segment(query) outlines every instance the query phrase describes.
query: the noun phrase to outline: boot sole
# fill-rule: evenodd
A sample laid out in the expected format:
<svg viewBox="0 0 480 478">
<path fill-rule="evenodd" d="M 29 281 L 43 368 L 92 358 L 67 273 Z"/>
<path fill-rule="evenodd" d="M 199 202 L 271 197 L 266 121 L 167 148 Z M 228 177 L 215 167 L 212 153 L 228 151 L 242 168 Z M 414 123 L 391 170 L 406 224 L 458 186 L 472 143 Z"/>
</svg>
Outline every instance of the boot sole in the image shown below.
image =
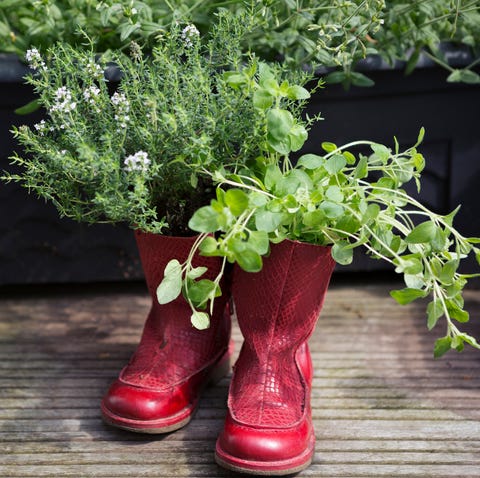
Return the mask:
<svg viewBox="0 0 480 478">
<path fill-rule="evenodd" d="M 131 432 L 150 434 L 162 434 L 171 432 L 180 429 L 189 423 L 197 409 L 198 398 L 192 405 L 182 410 L 178 413 L 172 416 L 166 417 L 156 420 L 148 420 L 148 421 L 129 419 L 112 413 L 102 402 L 101 406 L 102 418 L 106 424 Z M 228 374 L 231 368 L 231 359 L 233 352 L 233 345 L 231 342 L 228 349 L 225 353 L 212 368 L 205 382 L 205 386 L 214 385 Z M 204 390 L 202 389 L 199 394 Z"/>
<path fill-rule="evenodd" d="M 286 460 L 271 462 L 256 461 L 244 460 L 233 456 L 226 453 L 217 445 L 215 453 L 215 460 L 218 465 L 229 470 L 246 474 L 265 476 L 280 476 L 293 474 L 301 471 L 309 467 L 312 462 L 314 453 L 314 441 L 312 447 L 306 450 L 302 455 Z"/>
</svg>

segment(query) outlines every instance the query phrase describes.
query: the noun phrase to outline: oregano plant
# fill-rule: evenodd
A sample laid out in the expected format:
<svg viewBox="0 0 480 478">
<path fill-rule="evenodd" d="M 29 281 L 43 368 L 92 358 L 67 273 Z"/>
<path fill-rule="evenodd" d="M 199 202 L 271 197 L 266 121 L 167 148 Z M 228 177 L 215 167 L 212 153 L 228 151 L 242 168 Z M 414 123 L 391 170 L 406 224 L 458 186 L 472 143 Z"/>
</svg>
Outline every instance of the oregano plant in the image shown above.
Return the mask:
<svg viewBox="0 0 480 478">
<path fill-rule="evenodd" d="M 430 297 L 427 307 L 427 327 L 432 330 L 443 316 L 447 334 L 436 341 L 434 353 L 437 358 L 450 349 L 462 350 L 465 344 L 480 348 L 475 338 L 460 330 L 458 325 L 469 320 L 468 312 L 464 310 L 463 290 L 469 279 L 480 275 L 458 272 L 461 260 L 472 253 L 480 264 L 480 239 L 463 237 L 453 226 L 453 219 L 459 208 L 447 215 L 436 214 L 406 192 L 403 185 L 414 180 L 420 190 L 420 176 L 426 162 L 418 149 L 425 132 L 421 130 L 416 144 L 402 152 L 396 140 L 393 149 L 370 141 L 356 141 L 343 146 L 326 143 L 322 144 L 325 154 L 304 154 L 293 164 L 289 154 L 300 149 L 307 138 L 306 125 L 299 122 L 280 104 L 285 98 L 295 100 L 308 98 L 308 91 L 302 87 L 278 83 L 272 71 L 265 65 L 261 65 L 257 73 L 230 78 L 232 87 L 254 92 L 252 99 L 256 109 L 263 113 L 265 141 L 258 157 L 235 170 L 203 168 L 203 172 L 216 184 L 216 197 L 195 212 L 189 222 L 189 227 L 200 234 L 185 264 L 175 263 L 175 297 L 180 294 L 180 287 L 192 308 L 192 323 L 201 329 L 208 326 L 207 306 L 212 307 L 215 298 L 221 293 L 219 286 L 224 267 L 214 281 L 201 279 L 201 271 L 192 268 L 193 252 L 223 258 L 223 264 L 236 262 L 245 271 L 255 273 L 262 269 L 262 258 L 268 254 L 271 243 L 289 239 L 330 246 L 332 255 L 338 264 L 352 263 L 354 251 L 359 247 L 374 258 L 388 261 L 403 276 L 405 287 L 390 293 L 399 304 L 407 304 L 416 299 Z M 167 271 L 158 291 L 161 304 L 169 301 L 171 275 Z M 369 153 L 354 153 L 358 146 L 369 149 Z"/>
</svg>

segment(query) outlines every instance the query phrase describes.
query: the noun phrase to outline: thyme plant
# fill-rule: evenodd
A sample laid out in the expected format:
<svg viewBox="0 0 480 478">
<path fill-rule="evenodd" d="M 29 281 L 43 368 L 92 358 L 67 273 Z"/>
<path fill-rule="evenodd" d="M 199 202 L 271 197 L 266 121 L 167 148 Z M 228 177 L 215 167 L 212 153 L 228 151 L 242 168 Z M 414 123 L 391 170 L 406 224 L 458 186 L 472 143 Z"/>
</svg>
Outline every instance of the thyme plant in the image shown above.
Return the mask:
<svg viewBox="0 0 480 478">
<path fill-rule="evenodd" d="M 256 60 L 241 54 L 239 40 L 249 22 L 223 15 L 205 40 L 201 42 L 198 31 L 194 26 L 175 23 L 154 48 L 151 56 L 144 56 L 136 43 L 129 55 L 116 51 L 98 58 L 91 52 L 79 51 L 68 45 L 59 45 L 52 48 L 42 57 L 37 49 L 29 51 L 27 56 L 34 73 L 26 79 L 34 88 L 48 116 L 33 128 L 23 126 L 13 130 L 25 153 L 15 155 L 12 160 L 24 169 L 20 175 L 7 174 L 6 179 L 19 181 L 30 190 L 55 204 L 62 215 L 78 220 L 92 222 L 126 222 L 147 231 L 174 234 L 186 234 L 188 217 L 214 193 L 209 177 L 197 175 L 200 169 L 209 168 L 213 170 L 224 164 L 229 167 L 253 158 L 258 154 L 259 143 L 264 141 L 260 125 L 263 120 L 246 92 L 232 87 L 227 80 L 235 77 L 235 72 L 241 63 L 255 69 Z M 106 68 L 109 75 L 121 73 L 121 82 L 109 81 L 103 72 Z M 306 75 L 298 73 L 300 79 Z"/>
</svg>

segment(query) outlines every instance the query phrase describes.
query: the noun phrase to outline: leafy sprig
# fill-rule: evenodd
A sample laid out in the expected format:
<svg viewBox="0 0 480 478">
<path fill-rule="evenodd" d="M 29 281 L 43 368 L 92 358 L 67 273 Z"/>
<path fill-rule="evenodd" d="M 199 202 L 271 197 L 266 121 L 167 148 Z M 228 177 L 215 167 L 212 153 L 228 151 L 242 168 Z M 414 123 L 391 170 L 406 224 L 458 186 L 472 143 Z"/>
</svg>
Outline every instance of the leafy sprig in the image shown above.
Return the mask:
<svg viewBox="0 0 480 478">
<path fill-rule="evenodd" d="M 413 180 L 420 189 L 420 176 L 426 162 L 418 149 L 424 134 L 423 128 L 415 145 L 402 152 L 396 141 L 394 149 L 369 141 L 358 141 L 339 147 L 331 143 L 323 143 L 324 155 L 308 154 L 301 156 L 295 165 L 289 159 L 289 153 L 300 149 L 307 136 L 305 126 L 291 120 L 287 111 L 277 101 L 291 93 L 291 100 L 300 100 L 307 96 L 306 90 L 286 84 L 279 86 L 268 67 L 263 66 L 257 77 L 234 85 L 245 89 L 254 88 L 255 107 L 264 113 L 265 142 L 262 154 L 236 171 L 221 169 L 203 171 L 216 185 L 216 198 L 196 211 L 189 222 L 189 227 L 200 234 L 189 258 L 175 269 L 175 297 L 182 292 L 192 307 L 192 322 L 203 327 L 208 326 L 208 314 L 203 311 L 218 297 L 222 270 L 214 281 L 201 280 L 201 271 L 192 268 L 193 253 L 222 257 L 224 262 L 235 262 L 247 272 L 258 272 L 262 267 L 262 258 L 269 253 L 270 244 L 289 239 L 330 246 L 333 258 L 340 264 L 352 263 L 354 250 L 361 247 L 374 258 L 386 261 L 395 267 L 395 271 L 403 276 L 405 288 L 391 292 L 392 297 L 401 304 L 431 296 L 427 309 L 427 327 L 432 329 L 443 315 L 446 322 L 446 335 L 436 341 L 434 353 L 438 357 L 450 349 L 462 350 L 465 343 L 480 348 L 476 339 L 459 330 L 457 324 L 466 322 L 470 319 L 464 308 L 462 293 L 468 279 L 480 275 L 459 273 L 460 261 L 472 252 L 480 264 L 479 238 L 464 238 L 453 226 L 453 220 L 458 208 L 446 217 L 432 212 L 405 191 L 403 185 Z M 171 274 L 166 270 L 165 280 L 159 286 L 159 298 L 163 304 L 170 291 Z M 354 153 L 357 146 L 370 148 L 370 154 Z"/>
</svg>

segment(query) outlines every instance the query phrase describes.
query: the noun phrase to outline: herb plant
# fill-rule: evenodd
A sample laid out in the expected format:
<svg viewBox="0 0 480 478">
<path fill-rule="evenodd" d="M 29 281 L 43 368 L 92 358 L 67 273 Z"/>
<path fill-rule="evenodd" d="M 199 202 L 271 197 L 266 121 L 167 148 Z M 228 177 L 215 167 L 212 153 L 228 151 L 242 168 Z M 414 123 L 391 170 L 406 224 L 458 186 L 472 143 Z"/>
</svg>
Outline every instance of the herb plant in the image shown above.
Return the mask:
<svg viewBox="0 0 480 478">
<path fill-rule="evenodd" d="M 206 41 L 201 43 L 198 30 L 193 25 L 174 24 L 153 49 L 152 54 L 145 57 L 136 43 L 129 55 L 116 52 L 97 58 L 92 51 L 84 52 L 67 45 L 57 45 L 42 57 L 37 49 L 29 50 L 27 57 L 34 73 L 26 79 L 34 88 L 48 116 L 32 128 L 24 126 L 15 129 L 14 134 L 23 147 L 24 154 L 16 154 L 12 160 L 24 169 L 21 175 L 6 174 L 6 179 L 19 181 L 30 190 L 55 204 L 61 215 L 87 222 L 127 222 L 131 225 L 154 233 L 183 234 L 188 233 L 187 222 L 192 213 L 214 193 L 209 177 L 198 173 L 204 168 L 217 169 L 222 165 L 231 168 L 256 156 L 264 139 L 261 126 L 263 118 L 244 91 L 232 87 L 230 83 L 241 63 L 255 70 L 256 60 L 241 54 L 239 40 L 248 26 L 248 18 L 233 20 L 225 15 L 220 15 L 218 25 L 212 29 Z M 121 82 L 108 81 L 104 73 L 105 68 L 110 75 L 121 72 Z M 294 115 L 300 116 L 300 109 L 291 102 L 290 107 Z M 299 80 L 303 82 L 306 75 L 297 73 Z"/>
<path fill-rule="evenodd" d="M 175 260 L 169 263 L 156 293 L 161 304 L 177 298 L 182 291 L 192 307 L 192 323 L 199 328 L 209 327 L 209 316 L 205 310 L 221 292 L 219 286 L 223 268 L 215 280 L 200 279 L 205 269 L 192 268 L 192 256 L 198 250 L 202 255 L 223 257 L 224 268 L 227 262 L 236 262 L 245 271 L 254 273 L 262 269 L 262 259 L 269 251 L 269 244 L 288 239 L 323 245 L 330 245 L 333 258 L 340 264 L 351 264 L 355 249 L 361 246 L 374 258 L 385 260 L 394 266 L 396 272 L 403 275 L 406 287 L 390 293 L 401 305 L 420 298 L 431 297 L 427 307 L 427 325 L 431 330 L 442 316 L 446 319 L 446 335 L 436 341 L 434 353 L 437 357 L 451 349 L 462 350 L 465 343 L 480 348 L 476 339 L 458 329 L 457 324 L 469 321 L 462 296 L 467 280 L 480 274 L 465 274 L 458 271 L 461 260 L 472 252 L 480 264 L 479 238 L 464 238 L 453 226 L 453 219 L 458 209 L 446 216 L 436 214 L 407 194 L 402 186 L 413 179 L 420 189 L 420 174 L 426 162 L 417 149 L 425 133 L 421 130 L 416 144 L 402 152 L 396 141 L 394 149 L 368 141 L 358 141 L 339 147 L 331 143 L 323 143 L 324 155 L 305 154 L 294 165 L 290 160 L 290 153 L 299 149 L 307 137 L 297 135 L 298 125 L 290 112 L 281 106 L 281 101 L 289 92 L 277 82 L 271 70 L 264 65 L 258 72 L 248 71 L 229 79 L 231 86 L 243 89 L 248 96 L 252 90 L 255 108 L 265 116 L 265 140 L 261 154 L 232 171 L 223 168 L 202 170 L 217 185 L 215 199 L 195 212 L 189 222 L 189 227 L 200 233 L 188 259 L 182 264 Z M 368 146 L 371 154 L 353 154 L 352 147 Z M 306 97 L 308 93 L 302 89 L 301 97 Z"/>
<path fill-rule="evenodd" d="M 64 44 L 50 49 L 44 57 L 35 49 L 27 54 L 34 73 L 28 77 L 47 113 L 47 119 L 31 128 L 21 127 L 14 132 L 26 152 L 11 159 L 24 169 L 19 175 L 5 174 L 4 179 L 18 181 L 41 197 L 54 202 L 62 215 L 89 222 L 128 222 L 132 227 L 155 233 L 199 234 L 184 264 L 171 260 L 157 291 L 159 303 L 167 303 L 183 293 L 192 308 L 192 324 L 201 329 L 209 326 L 208 309 L 221 292 L 219 284 L 226 265 L 235 262 L 245 270 L 254 273 L 262 268 L 262 258 L 269 253 L 270 244 L 288 239 L 330 246 L 334 259 L 340 264 L 350 264 L 355 249 L 360 247 L 373 257 L 390 262 L 404 279 L 406 287 L 391 294 L 400 304 L 428 296 L 427 325 L 432 329 L 443 315 L 447 333 L 436 342 L 434 354 L 439 356 L 451 349 L 461 350 L 465 343 L 480 348 L 476 339 L 458 329 L 458 324 L 469 320 L 461 294 L 469 278 L 479 275 L 460 272 L 460 260 L 472 253 L 480 263 L 479 238 L 465 238 L 452 226 L 456 210 L 446 216 L 438 215 L 408 195 L 402 185 L 414 180 L 419 188 L 424 159 L 418 149 L 424 135 L 421 130 L 417 144 L 402 152 L 396 140 L 393 149 L 370 141 L 358 141 L 342 146 L 323 142 L 324 155 L 305 154 L 294 162 L 292 153 L 300 151 L 307 138 L 309 126 L 319 118 L 302 118 L 302 111 L 311 94 L 305 87 L 311 76 L 259 61 L 254 54 L 243 54 L 242 40 L 251 29 L 250 16 L 236 17 L 224 12 L 204 39 L 193 26 L 174 22 L 147 57 L 134 42 L 130 54 L 114 53 L 97 58 L 92 50 L 84 53 Z M 194 252 L 223 258 L 223 269 L 213 282 L 202 277 L 206 269 L 191 266 Z M 107 80 L 112 70 L 121 76 L 119 84 Z M 358 152 L 358 146 L 369 147 L 370 153 Z"/>
</svg>

